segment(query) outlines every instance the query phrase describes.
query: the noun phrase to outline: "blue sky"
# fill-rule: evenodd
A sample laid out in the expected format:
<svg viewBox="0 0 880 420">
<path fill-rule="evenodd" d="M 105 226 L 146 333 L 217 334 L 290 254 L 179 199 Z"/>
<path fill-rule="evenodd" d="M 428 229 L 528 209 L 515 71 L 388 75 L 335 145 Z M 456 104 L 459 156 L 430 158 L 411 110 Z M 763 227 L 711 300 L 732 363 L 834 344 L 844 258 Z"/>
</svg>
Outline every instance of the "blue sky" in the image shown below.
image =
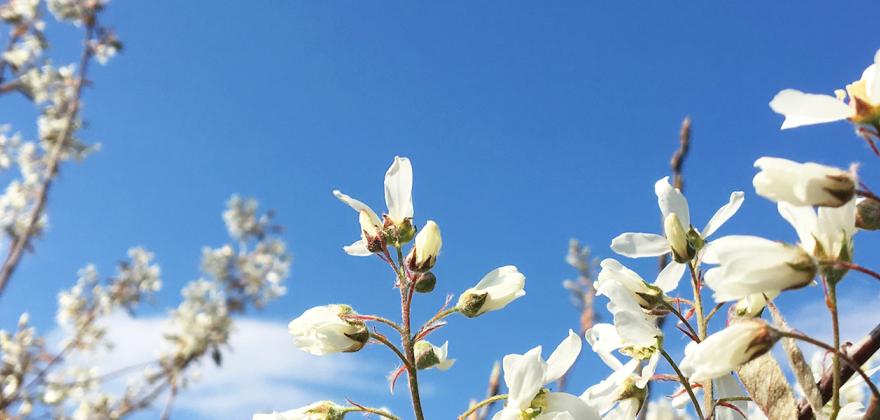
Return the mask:
<svg viewBox="0 0 880 420">
<path fill-rule="evenodd" d="M 144 308 L 143 314 L 160 314 L 177 303 L 181 285 L 197 277 L 200 248 L 227 241 L 220 214 L 231 193 L 252 196 L 276 211 L 294 258 L 288 295 L 251 317 L 280 326 L 313 305 L 346 302 L 362 313 L 397 314 L 397 297 L 385 267 L 378 260 L 349 257 L 340 249 L 357 235 L 355 214 L 330 194 L 336 187 L 379 208 L 382 204 L 382 176 L 395 154 L 411 157 L 415 174 L 414 200 L 417 223 L 435 219 L 443 229 L 444 249 L 435 272 L 440 279 L 435 294 L 419 297 L 415 315 L 425 320 L 442 302 L 445 294 L 463 291 L 496 266 L 515 263 L 527 277 L 527 296 L 504 310 L 473 320 L 454 318 L 433 340 L 449 340 L 456 367 L 445 373 L 425 372 L 426 408 L 431 418 L 449 418 L 463 411 L 469 398 L 481 396 L 492 360 L 542 344 L 550 351 L 578 321 L 560 281 L 575 274 L 563 261 L 569 237 L 581 238 L 601 257 L 611 256 L 609 241 L 620 232 L 659 230 L 653 182 L 666 175 L 681 119 L 689 114 L 694 120 L 693 148 L 686 165 L 686 190 L 696 224 L 702 225 L 735 189 L 747 191 L 743 209 L 718 234 L 747 233 L 794 242 L 795 236 L 770 203 L 752 194 L 753 161 L 764 154 L 836 165 L 863 162 L 860 172 L 866 183 L 880 189 L 876 159 L 844 123 L 780 132 L 781 119 L 766 104 L 783 87 L 828 93 L 859 77 L 880 45 L 853 22 L 872 3 L 776 2 L 757 8 L 732 3 L 667 5 L 660 2 L 325 2 L 166 2 L 112 2 L 104 21 L 115 28 L 127 47 L 121 56 L 91 73 L 95 86 L 86 93 L 86 139 L 103 143 L 102 150 L 82 163 L 65 165 L 49 204 L 51 231 L 36 244 L 37 255 L 27 257 L 0 303 L 0 325 L 9 326 L 26 309 L 41 329 L 51 329 L 56 290 L 73 284 L 77 268 L 93 261 L 107 274 L 130 246 L 142 245 L 155 252 L 166 284 L 155 307 Z M 297 374 L 298 364 L 284 363 L 277 370 L 277 382 L 294 383 L 340 402 L 349 396 L 364 404 L 385 405 L 408 417 L 406 391 L 389 397 L 382 387 L 312 384 Z M 359 381 L 381 384 L 394 359 L 377 346 L 358 353 L 330 358 Z M 821 290 L 813 288 L 782 295 L 781 306 L 815 331 L 825 326 L 805 315 L 821 316 Z M 609 373 L 592 353 L 579 364 L 569 389 L 579 392 Z M 852 274 L 841 293 L 853 303 L 877 304 L 877 284 Z M 30 137 L 35 130 L 25 101 L 5 97 L 4 117 Z M 49 34 L 68 38 L 53 50 L 58 62 L 72 61 L 77 44 L 74 30 L 52 28 Z M 869 232 L 858 236 L 856 260 L 870 266 L 880 244 Z M 265 346 L 272 360 L 304 360 L 289 340 L 288 345 Z M 880 320 L 880 314 L 862 311 L 851 339 Z M 292 408 L 305 402 L 292 390 L 289 400 L 251 410 Z M 655 261 L 622 261 L 652 279 Z M 205 411 L 182 409 L 181 418 L 208 417 Z M 673 329 L 667 339 L 672 347 L 684 343 Z M 365 372 L 353 372 L 358 364 L 372 364 Z"/>
</svg>

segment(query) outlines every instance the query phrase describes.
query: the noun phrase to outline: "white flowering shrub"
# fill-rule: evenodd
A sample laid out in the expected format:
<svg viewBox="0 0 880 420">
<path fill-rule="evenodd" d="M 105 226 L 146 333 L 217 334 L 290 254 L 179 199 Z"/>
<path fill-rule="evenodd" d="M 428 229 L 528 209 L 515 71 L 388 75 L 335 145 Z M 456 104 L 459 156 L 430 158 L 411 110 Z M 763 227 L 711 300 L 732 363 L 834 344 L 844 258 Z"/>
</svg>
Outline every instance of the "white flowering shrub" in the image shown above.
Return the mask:
<svg viewBox="0 0 880 420">
<path fill-rule="evenodd" d="M 610 249 L 620 257 L 594 260 L 589 249 L 573 240 L 566 260 L 579 276 L 563 283 L 579 314 L 579 331 L 560 331 L 560 343 L 550 352 L 540 347 L 510 350 L 490 376 L 487 398 L 462 405 L 460 420 L 729 419 L 880 419 L 880 394 L 871 377 L 879 370 L 873 358 L 880 346 L 880 326 L 858 343 L 841 343 L 838 293 L 850 273 L 857 272 L 880 280 L 880 273 L 857 262 L 855 240 L 859 231 L 880 230 L 880 200 L 859 177 L 856 166 L 840 168 L 776 157 L 758 158 L 752 183 L 755 194 L 777 203 L 778 214 L 794 228 L 796 244 L 756 235 L 723 233 L 723 226 L 745 204 L 745 191 L 705 198 L 721 205 L 712 215 L 692 215 L 683 190 L 682 162 L 688 153 L 689 125 L 686 120 L 679 150 L 672 158 L 672 175 L 653 182 L 661 220 L 654 233 L 626 232 L 610 240 Z M 108 373 L 83 357 L 113 350 L 106 319 L 121 311 L 136 315 L 144 305 L 154 305 L 164 280 L 156 255 L 135 246 L 109 277 L 90 264 L 81 269 L 73 285 L 57 294 L 56 322 L 64 334 L 59 339 L 41 336 L 24 313 L 15 325 L 0 331 L 0 418 L 117 419 L 133 415 L 165 399 L 161 416 L 168 419 L 178 394 L 198 379 L 193 369 L 206 362 L 222 366 L 238 314 L 263 307 L 284 294 L 292 260 L 271 212 L 261 212 L 255 200 L 233 195 L 222 214 L 229 236 L 228 243 L 201 249 L 200 276 L 183 287 L 179 303 L 168 311 L 155 359 Z M 288 323 L 293 347 L 316 356 L 357 352 L 370 345 L 382 346 L 400 363 L 389 375 L 390 389 L 405 382 L 412 405 L 412 416 L 353 401 L 319 401 L 283 412 L 254 414 L 254 420 L 338 420 L 353 414 L 393 419 L 428 419 L 431 405 L 420 394 L 420 370 L 451 370 L 463 355 L 441 335 L 451 318 L 475 318 L 526 301 L 525 276 L 514 264 L 492 268 L 471 287 L 450 298 L 427 320 L 412 319 L 421 294 L 433 293 L 437 280 L 432 271 L 441 262 L 442 228 L 431 219 L 415 217 L 413 165 L 408 158 L 396 156 L 384 176 L 385 211 L 378 213 L 369 205 L 337 190 L 333 195 L 354 210 L 351 235 L 341 248 L 350 256 L 365 257 L 389 270 L 389 285 L 400 301 L 385 314 L 360 313 L 357 302 L 316 302 Z M 0 295 L 47 226 L 46 202 L 64 164 L 89 157 L 99 146 L 81 138 L 83 98 L 90 64 L 107 65 L 123 48 L 116 34 L 101 22 L 107 0 L 4 0 L 0 10 L 9 41 L 0 53 L 0 95 L 21 95 L 38 110 L 35 139 L 27 139 L 15 125 L 0 124 L 0 168 L 9 180 L 0 197 L 0 239 L 8 250 L 0 269 Z M 782 129 L 839 121 L 849 121 L 878 158 L 880 152 L 880 51 L 858 80 L 828 96 L 784 89 L 769 102 L 772 110 L 785 116 Z M 834 339 L 828 343 L 795 330 L 773 302 L 782 293 L 809 287 L 822 289 Z M 48 55 L 47 25 L 71 25 L 83 34 L 79 62 L 56 64 Z M 585 389 L 569 391 L 566 383 L 585 346 L 602 362 L 589 368 L 606 376 Z M 628 259 L 659 259 L 658 273 L 636 272 Z M 681 352 L 667 345 L 670 334 L 689 342 Z M 800 348 L 805 345 L 821 348 L 808 362 Z M 608 322 L 599 322 L 598 301 L 607 305 Z M 108 380 L 126 378 L 123 389 L 107 389 Z M 776 358 L 784 354 L 788 368 Z"/>
<path fill-rule="evenodd" d="M 880 229 L 880 200 L 859 181 L 855 167 L 843 169 L 773 157 L 758 158 L 753 183 L 755 194 L 777 203 L 779 214 L 793 226 L 799 240 L 793 244 L 759 236 L 724 234 L 722 226 L 739 211 L 747 194 L 736 190 L 704 224 L 695 222 L 682 189 L 682 165 L 690 139 L 686 120 L 679 152 L 672 159 L 673 178 L 665 177 L 653 183 L 660 214 L 659 233 L 622 233 L 611 240 L 611 250 L 625 258 L 660 258 L 661 268 L 656 275 L 644 276 L 626 266 L 626 260 L 609 258 L 594 263 L 589 251 L 573 240 L 566 260 L 579 274 L 578 279 L 563 282 L 580 314 L 581 335 L 571 330 L 549 355 L 539 347 L 503 357 L 502 372 L 490 378 L 489 397 L 463 408 L 460 419 L 522 420 L 661 419 L 809 418 L 880 419 L 880 394 L 871 379 L 871 358 L 880 346 L 880 334 L 874 332 L 859 343 L 845 346 L 840 342 L 837 291 L 850 271 L 859 271 L 880 280 L 880 274 L 855 263 L 854 239 L 858 231 Z M 419 393 L 419 370 L 452 368 L 448 341 L 440 347 L 431 342 L 451 316 L 474 317 L 503 308 L 524 295 L 525 276 L 513 266 L 498 267 L 422 324 L 414 324 L 410 315 L 420 293 L 431 293 L 437 280 L 432 273 L 443 244 L 439 227 L 434 221 L 414 219 L 412 166 L 408 158 L 395 157 L 384 178 L 386 209 L 381 215 L 360 201 L 338 191 L 333 194 L 357 213 L 359 238 L 343 249 L 351 256 L 371 256 L 388 268 L 400 298 L 400 319 L 356 312 L 356 303 L 313 306 L 289 323 L 295 347 L 315 355 L 359 351 L 371 343 L 385 346 L 399 359 L 400 367 L 390 374 L 391 388 L 404 375 L 412 402 L 412 419 L 426 419 L 426 405 Z M 786 117 L 783 128 L 848 119 L 880 158 L 874 142 L 880 138 L 880 70 L 875 63 L 836 97 L 782 90 L 769 106 Z M 805 287 L 823 287 L 835 338 L 829 344 L 794 330 L 772 302 L 779 294 Z M 339 419 L 357 411 L 390 419 L 401 418 L 385 409 L 323 401 L 285 412 L 254 415 L 254 419 Z M 607 366 L 608 378 L 575 394 L 563 391 L 569 371 L 581 352 L 584 340 Z M 664 345 L 667 334 L 683 335 L 689 342 L 682 354 L 671 354 Z M 677 382 L 679 388 L 664 398 L 653 398 L 652 383 Z M 792 368 L 787 376 L 771 351 L 780 341 Z M 596 324 L 596 299 L 606 300 L 611 322 Z M 798 345 L 819 346 L 819 358 L 807 363 Z M 664 323 L 674 323 L 675 332 L 664 331 Z M 507 392 L 501 392 L 501 375 Z"/>
<path fill-rule="evenodd" d="M 234 328 L 234 316 L 252 308 L 260 308 L 284 293 L 291 260 L 284 242 L 277 235 L 281 229 L 272 223 L 272 213 L 261 213 L 255 200 L 233 196 L 222 216 L 230 236 L 229 244 L 203 250 L 201 265 L 203 277 L 184 286 L 181 303 L 168 313 L 163 340 L 147 344 L 156 347 L 156 359 L 107 373 L 94 364 L 95 357 L 113 350 L 115 343 L 108 339 L 107 318 L 120 311 L 135 315 L 142 305 L 157 303 L 154 295 L 163 285 L 160 268 L 153 253 L 139 247 L 131 248 L 112 276 L 102 276 L 92 263 L 79 270 L 75 285 L 58 293 L 56 321 L 63 334 L 60 338 L 41 336 L 24 313 L 12 329 L 0 329 L 0 418 L 121 419 L 154 405 L 159 397 L 168 396 L 162 416 L 169 417 L 175 396 L 197 378 L 192 368 L 203 363 L 221 364 Z M 102 24 L 100 17 L 107 0 L 7 0 L 0 3 L 0 15 L 8 34 L 8 44 L 0 55 L 0 96 L 20 94 L 37 108 L 36 139 L 26 139 L 13 124 L 0 124 L 0 167 L 9 182 L 0 196 L 0 240 L 8 251 L 0 270 L 0 295 L 13 277 L 15 269 L 47 226 L 46 201 L 64 162 L 84 159 L 99 147 L 79 138 L 79 130 L 84 124 L 81 111 L 84 89 L 94 83 L 85 77 L 92 62 L 104 65 L 123 48 L 115 33 Z M 73 25 L 83 33 L 81 59 L 75 64 L 56 65 L 46 53 L 50 43 L 44 33 L 49 15 L 52 25 Z M 105 386 L 106 382 L 125 376 L 125 388 Z"/>
</svg>

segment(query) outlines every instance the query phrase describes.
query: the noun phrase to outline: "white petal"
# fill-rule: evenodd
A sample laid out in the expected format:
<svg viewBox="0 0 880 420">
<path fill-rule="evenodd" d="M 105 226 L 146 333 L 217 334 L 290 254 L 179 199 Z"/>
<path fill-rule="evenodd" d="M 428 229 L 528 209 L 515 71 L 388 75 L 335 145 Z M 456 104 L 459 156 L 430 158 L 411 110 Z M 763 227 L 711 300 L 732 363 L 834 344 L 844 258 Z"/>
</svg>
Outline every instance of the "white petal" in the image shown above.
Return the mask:
<svg viewBox="0 0 880 420">
<path fill-rule="evenodd" d="M 545 363 L 540 359 L 541 347 L 537 346 L 524 355 L 508 355 L 503 358 L 503 362 L 504 377 L 509 393 L 508 404 L 523 409 L 528 408 L 532 400 L 541 389 L 546 369 Z"/>
<path fill-rule="evenodd" d="M 376 214 L 369 206 L 364 203 L 345 194 L 338 190 L 334 190 L 333 193 L 337 198 L 354 209 L 357 213 L 365 212 L 369 215 L 371 219 L 380 225 L 378 216 Z"/>
<path fill-rule="evenodd" d="M 581 350 L 582 345 L 582 341 L 579 335 L 570 330 L 568 336 L 560 343 L 547 360 L 547 371 L 545 375 L 544 385 L 555 381 L 564 375 L 576 360 Z"/>
<path fill-rule="evenodd" d="M 546 407 L 547 417 L 540 416 L 535 419 L 560 420 L 566 419 L 581 420 L 587 420 L 600 419 L 599 413 L 579 398 L 570 394 L 559 392 L 551 392 L 546 395 Z"/>
<path fill-rule="evenodd" d="M 413 177 L 411 164 L 408 158 L 396 157 L 386 173 L 385 180 L 385 198 L 389 217 L 396 223 L 400 223 L 406 218 L 412 218 L 414 213 L 412 198 L 412 191 Z"/>
<path fill-rule="evenodd" d="M 769 104 L 774 111 L 785 116 L 781 129 L 792 128 L 807 125 L 837 121 L 847 119 L 852 113 L 851 109 L 841 101 L 834 97 L 827 95 L 805 93 L 794 89 L 786 89 L 778 93 Z"/>
<path fill-rule="evenodd" d="M 670 252 L 670 245 L 666 238 L 660 235 L 645 233 L 624 233 L 613 239 L 611 246 L 612 250 L 621 255 L 633 258 L 658 256 Z"/>
<path fill-rule="evenodd" d="M 658 202 L 664 221 L 669 213 L 675 213 L 681 222 L 683 229 L 688 232 L 690 225 L 690 215 L 687 201 L 683 194 L 676 188 L 672 187 L 669 181 L 669 177 L 665 177 L 655 182 L 655 193 L 658 198 Z"/>
<path fill-rule="evenodd" d="M 790 223 L 795 230 L 798 236 L 800 244 L 807 252 L 813 253 L 815 245 L 815 238 L 814 234 L 817 230 L 818 223 L 816 214 L 812 206 L 797 206 L 782 201 L 778 203 L 778 211 L 783 218 Z"/>
<path fill-rule="evenodd" d="M 877 70 L 880 66 L 880 49 L 875 53 L 874 62 L 864 73 L 869 73 L 866 82 L 866 92 L 870 101 L 874 104 L 880 104 L 880 74 Z"/>
<path fill-rule="evenodd" d="M 370 256 L 374 254 L 368 250 L 366 243 L 363 239 L 358 240 L 349 245 L 343 247 L 343 250 L 348 254 L 354 256 Z"/>
<path fill-rule="evenodd" d="M 737 191 L 730 194 L 729 202 L 717 210 L 716 212 L 706 225 L 701 233 L 703 238 L 707 238 L 713 233 L 735 214 L 739 209 L 744 199 L 744 193 L 740 191 Z"/>
<path fill-rule="evenodd" d="M 677 288 L 680 280 L 685 271 L 687 266 L 684 264 L 673 261 L 670 261 L 658 275 L 654 285 L 660 288 L 662 291 L 667 293 Z"/>
</svg>

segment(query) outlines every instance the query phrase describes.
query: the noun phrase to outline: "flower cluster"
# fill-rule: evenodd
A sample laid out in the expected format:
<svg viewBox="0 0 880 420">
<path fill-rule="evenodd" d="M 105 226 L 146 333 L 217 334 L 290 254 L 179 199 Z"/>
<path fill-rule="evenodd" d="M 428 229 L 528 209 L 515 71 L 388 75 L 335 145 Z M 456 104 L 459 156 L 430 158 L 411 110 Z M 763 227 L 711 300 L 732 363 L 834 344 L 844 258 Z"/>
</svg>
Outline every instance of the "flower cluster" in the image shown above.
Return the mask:
<svg viewBox="0 0 880 420">
<path fill-rule="evenodd" d="M 444 305 L 436 315 L 417 329 L 411 327 L 411 309 L 416 293 L 431 293 L 437 285 L 438 278 L 433 271 L 437 265 L 443 244 L 440 225 L 430 219 L 419 229 L 415 222 L 412 196 L 413 174 L 410 159 L 396 156 L 385 175 L 384 188 L 387 211 L 380 216 L 367 204 L 337 190 L 332 193 L 357 213 L 359 230 L 358 239 L 342 249 L 351 256 L 375 256 L 390 267 L 394 276 L 394 285 L 400 292 L 402 320 L 398 323 L 376 315 L 361 314 L 348 304 L 332 304 L 310 308 L 289 323 L 289 329 L 297 348 L 315 355 L 359 351 L 372 342 L 385 345 L 397 356 L 403 365 L 391 374 L 392 388 L 399 375 L 406 374 L 412 396 L 415 418 L 424 419 L 418 388 L 417 371 L 431 369 L 444 371 L 452 367 L 455 361 L 448 356 L 448 341 L 439 347 L 427 340 L 427 336 L 445 325 L 445 318 L 457 312 L 470 318 L 501 309 L 524 295 L 525 276 L 514 266 L 506 266 L 490 271 L 474 286 L 462 292 L 455 306 L 447 309 Z M 393 419 L 398 418 L 387 411 L 358 405 L 343 407 L 326 403 L 317 403 L 311 406 L 273 415 L 283 419 L 340 419 L 348 412 L 366 412 Z M 367 323 L 384 323 L 400 335 L 400 348 Z M 521 402 L 527 408 L 537 395 L 538 389 L 530 395 L 531 389 L 524 389 Z M 229 218 L 252 220 L 245 208 Z M 560 377 L 575 359 L 567 357 L 568 365 L 553 370 Z M 505 361 L 505 371 L 515 368 Z M 260 419 L 270 415 L 257 414 L 253 418 Z M 260 223 L 243 223 L 246 227 Z M 543 366 L 539 356 L 537 366 Z M 521 369 L 531 369 L 524 364 Z M 409 250 L 404 249 L 411 242 Z"/>
</svg>

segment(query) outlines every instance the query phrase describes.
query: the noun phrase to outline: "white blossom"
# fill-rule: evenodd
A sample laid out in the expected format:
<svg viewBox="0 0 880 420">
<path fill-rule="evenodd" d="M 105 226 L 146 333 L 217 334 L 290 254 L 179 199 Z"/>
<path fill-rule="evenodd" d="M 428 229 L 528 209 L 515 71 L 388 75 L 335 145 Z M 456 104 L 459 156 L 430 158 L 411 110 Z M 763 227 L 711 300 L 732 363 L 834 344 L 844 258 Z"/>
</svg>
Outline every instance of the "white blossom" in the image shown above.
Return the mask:
<svg viewBox="0 0 880 420">
<path fill-rule="evenodd" d="M 487 312 L 502 309 L 514 300 L 525 295 L 524 287 L 525 283 L 525 276 L 514 266 L 504 266 L 487 273 L 475 286 L 464 291 L 460 296 L 457 307 L 462 314 L 469 317 L 475 317 Z"/>
<path fill-rule="evenodd" d="M 540 346 L 534 348 L 523 355 L 509 354 L 503 358 L 504 380 L 509 392 L 504 409 L 494 416 L 492 420 L 517 420 L 523 418 L 555 419 L 566 413 L 572 418 L 580 420 L 599 419 L 598 413 L 584 402 L 574 395 L 543 390 L 544 385 L 551 383 L 562 377 L 575 361 L 582 347 L 581 338 L 569 329 L 569 334 L 557 347 L 546 362 L 542 359 Z"/>
<path fill-rule="evenodd" d="M 854 174 L 840 169 L 811 162 L 800 163 L 781 158 L 763 157 L 755 161 L 755 167 L 762 169 L 753 179 L 753 184 L 757 194 L 776 202 L 786 202 L 796 206 L 817 206 L 838 207 L 848 202 L 854 197 L 857 180 Z"/>
<path fill-rule="evenodd" d="M 388 223 L 394 226 L 398 232 L 398 240 L 402 243 L 408 242 L 411 238 L 411 220 L 414 214 L 412 199 L 412 186 L 413 182 L 412 167 L 408 158 L 396 156 L 392 164 L 386 172 L 384 184 L 386 206 L 389 212 L 385 214 Z M 359 223 L 361 227 L 361 239 L 343 248 L 348 255 L 359 256 L 369 256 L 376 250 L 371 247 L 371 241 L 375 241 L 386 225 L 368 205 L 335 189 L 332 194 L 359 213 Z"/>
<path fill-rule="evenodd" d="M 658 256 L 672 253 L 674 258 L 663 270 L 658 277 L 658 285 L 665 293 L 675 289 L 686 268 L 685 262 L 696 255 L 698 243 L 693 243 L 696 239 L 687 238 L 691 231 L 701 242 L 710 236 L 737 212 L 744 199 L 744 194 L 738 191 L 731 194 L 728 203 L 720 207 L 701 231 L 696 230 L 691 223 L 688 202 L 680 190 L 671 186 L 667 176 L 655 182 L 655 193 L 658 198 L 658 204 L 663 218 L 665 234 L 661 235 L 646 233 L 623 233 L 612 240 L 611 247 L 618 254 L 633 258 Z"/>
<path fill-rule="evenodd" d="M 757 293 L 771 294 L 780 291 L 804 287 L 812 281 L 817 271 L 817 267 L 812 257 L 800 247 L 753 236 L 727 236 L 714 241 L 708 245 L 703 259 L 706 263 L 719 265 L 708 270 L 705 275 L 705 282 L 714 292 L 715 301 L 720 302 L 742 299 Z"/>
<path fill-rule="evenodd" d="M 338 352 L 352 352 L 360 350 L 369 339 L 369 333 L 363 322 L 348 317 L 358 315 L 350 306 L 333 304 L 331 305 L 313 307 L 289 323 L 288 327 L 289 331 L 294 337 L 294 342 L 297 348 L 314 355 L 325 355 Z"/>
<path fill-rule="evenodd" d="M 700 343 L 691 343 L 685 351 L 685 356 L 679 366 L 683 374 L 692 381 L 699 382 L 717 378 L 728 374 L 742 365 L 768 351 L 779 338 L 764 322 L 755 320 L 741 320 L 732 324 L 719 332 L 712 334 Z"/>
<path fill-rule="evenodd" d="M 835 91 L 835 96 L 820 94 L 811 94 L 793 89 L 786 89 L 779 92 L 772 100 L 769 105 L 775 112 L 786 116 L 781 128 L 785 129 L 808 125 L 838 121 L 847 119 L 857 124 L 866 124 L 877 120 L 880 103 L 880 72 L 877 68 L 880 57 L 880 50 L 874 55 L 874 63 L 865 69 L 860 79 L 846 86 L 845 90 L 839 89 Z"/>
</svg>

